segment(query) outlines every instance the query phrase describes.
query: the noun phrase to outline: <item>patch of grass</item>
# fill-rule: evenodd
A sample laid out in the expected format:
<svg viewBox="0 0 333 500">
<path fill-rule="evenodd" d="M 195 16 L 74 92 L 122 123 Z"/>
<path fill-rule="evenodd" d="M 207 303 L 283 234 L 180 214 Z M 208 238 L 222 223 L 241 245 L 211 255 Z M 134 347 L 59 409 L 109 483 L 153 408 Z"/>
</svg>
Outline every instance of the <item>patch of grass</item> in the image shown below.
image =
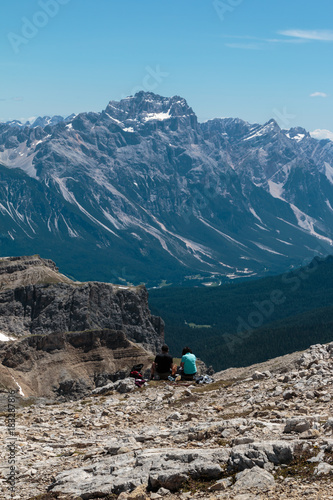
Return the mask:
<svg viewBox="0 0 333 500">
<path fill-rule="evenodd" d="M 246 377 L 242 378 L 241 378 L 229 380 L 219 380 L 209 384 L 203 384 L 193 389 L 193 392 L 198 393 L 204 393 L 213 391 L 226 388 L 231 386 L 235 383 L 242 381 Z"/>
<path fill-rule="evenodd" d="M 205 479 L 203 476 L 199 479 L 195 479 L 191 478 L 187 481 L 182 489 L 183 492 L 190 492 L 193 494 L 196 492 L 204 492 L 208 493 L 210 487 L 214 485 L 219 479 L 224 479 L 229 478 L 232 482 L 233 485 L 236 481 L 236 471 L 230 471 L 226 463 L 221 466 L 221 474 L 219 478 L 213 479 Z"/>
<path fill-rule="evenodd" d="M 301 444 L 298 449 L 297 447 L 294 452 L 294 458 L 287 467 L 280 468 L 277 473 L 277 477 L 281 476 L 284 478 L 288 478 L 292 477 L 300 479 L 308 479 L 313 478 L 314 470 L 318 464 L 310 462 L 307 461 L 318 453 L 318 449 L 313 448 L 303 449 Z"/>
<path fill-rule="evenodd" d="M 0 413 L 0 417 L 6 417 L 4 418 L 13 417 L 14 415 L 15 419 L 22 417 L 22 413 L 20 413 L 16 411 L 15 413 L 6 411 Z"/>
<path fill-rule="evenodd" d="M 218 446 L 222 447 L 231 446 L 231 442 L 229 440 L 221 438 L 220 438 L 215 441 Z"/>
<path fill-rule="evenodd" d="M 201 329 L 204 328 L 212 328 L 212 325 L 202 325 L 196 324 L 192 322 L 190 323 L 185 323 L 191 328 Z"/>
<path fill-rule="evenodd" d="M 32 406 L 36 404 L 36 398 L 32 397 L 31 398 L 27 398 L 23 399 L 23 398 L 18 400 L 18 406 L 22 408 L 24 408 Z"/>
<path fill-rule="evenodd" d="M 217 480 L 216 479 L 212 480 L 205 480 L 204 478 L 196 479 L 192 479 L 190 478 L 183 487 L 182 490 L 185 494 L 189 492 L 193 494 L 200 491 L 201 492 L 208 492 L 209 488 L 214 484 L 215 484 Z"/>
<path fill-rule="evenodd" d="M 251 412 L 250 409 L 249 411 L 237 412 L 236 411 L 234 412 L 222 415 L 221 418 L 225 420 L 228 420 L 236 418 L 245 418 L 249 416 Z"/>
<path fill-rule="evenodd" d="M 184 398 L 181 398 L 171 403 L 170 406 L 171 407 L 177 408 L 182 407 L 186 404 L 193 402 L 197 402 L 200 401 L 200 398 L 194 395 Z"/>
</svg>

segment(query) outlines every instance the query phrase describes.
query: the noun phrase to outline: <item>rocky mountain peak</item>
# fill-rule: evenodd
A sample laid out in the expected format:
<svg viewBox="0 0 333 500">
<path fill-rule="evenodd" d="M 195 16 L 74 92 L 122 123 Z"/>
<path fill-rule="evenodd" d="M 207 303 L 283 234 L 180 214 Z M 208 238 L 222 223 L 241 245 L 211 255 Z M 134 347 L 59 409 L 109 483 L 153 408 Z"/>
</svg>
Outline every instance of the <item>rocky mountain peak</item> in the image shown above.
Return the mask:
<svg viewBox="0 0 333 500">
<path fill-rule="evenodd" d="M 310 135 L 304 128 L 300 127 L 295 127 L 286 131 L 286 135 L 288 138 L 296 140 L 298 142 L 299 142 L 305 138 L 310 138 Z"/>
<path fill-rule="evenodd" d="M 270 119 L 269 121 L 264 124 L 261 128 L 261 131 L 266 134 L 277 133 L 279 133 L 281 130 L 280 126 L 278 124 L 275 119 Z"/>
<path fill-rule="evenodd" d="M 110 101 L 105 111 L 105 115 L 112 119 L 117 123 L 121 122 L 128 127 L 130 126 L 135 127 L 148 125 L 152 122 L 164 122 L 173 119 L 183 119 L 194 118 L 196 123 L 196 117 L 192 109 L 188 105 L 185 99 L 178 96 L 169 97 L 165 97 L 149 92 L 140 91 L 134 95 L 120 101 Z"/>
</svg>

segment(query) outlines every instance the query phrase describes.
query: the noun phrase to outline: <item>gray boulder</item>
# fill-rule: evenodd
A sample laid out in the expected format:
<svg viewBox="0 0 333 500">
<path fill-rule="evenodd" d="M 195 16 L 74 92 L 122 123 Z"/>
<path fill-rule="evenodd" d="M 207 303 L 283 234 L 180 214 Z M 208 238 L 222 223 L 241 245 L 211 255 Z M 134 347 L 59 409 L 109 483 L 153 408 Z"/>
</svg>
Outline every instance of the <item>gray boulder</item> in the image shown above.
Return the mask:
<svg viewBox="0 0 333 500">
<path fill-rule="evenodd" d="M 236 475 L 236 482 L 233 488 L 235 491 L 239 491 L 251 489 L 256 488 L 254 489 L 265 490 L 275 485 L 275 481 L 273 475 L 266 471 L 256 466 L 251 469 L 244 470 Z"/>
<path fill-rule="evenodd" d="M 136 387 L 134 378 L 129 377 L 122 380 L 119 380 L 113 384 L 113 389 L 120 393 L 127 393 L 133 391 Z"/>
<path fill-rule="evenodd" d="M 295 432 L 300 433 L 305 432 L 311 428 L 311 425 L 309 421 L 304 418 L 300 418 L 296 417 L 287 420 L 283 433 L 288 433 Z"/>
<path fill-rule="evenodd" d="M 232 449 L 228 463 L 231 470 L 236 470 L 241 471 L 246 469 L 250 469 L 256 466 L 270 469 L 274 465 L 287 464 L 293 459 L 293 445 L 290 443 L 282 441 L 276 441 L 278 442 L 253 443 L 246 445 L 240 445 L 236 446 Z"/>
<path fill-rule="evenodd" d="M 171 491 L 178 491 L 184 484 L 189 478 L 188 474 L 185 473 L 176 468 L 160 472 L 151 472 L 149 475 L 148 485 L 149 483 L 150 488 L 158 490 L 159 488 L 163 488 L 167 489 Z"/>
</svg>

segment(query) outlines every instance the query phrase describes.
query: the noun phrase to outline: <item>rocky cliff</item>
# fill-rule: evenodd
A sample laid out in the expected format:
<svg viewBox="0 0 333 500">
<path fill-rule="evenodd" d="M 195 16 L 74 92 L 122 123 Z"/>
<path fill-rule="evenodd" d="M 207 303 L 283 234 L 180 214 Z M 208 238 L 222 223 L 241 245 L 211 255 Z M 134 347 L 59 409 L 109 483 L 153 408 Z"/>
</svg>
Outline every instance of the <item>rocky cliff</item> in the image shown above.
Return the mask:
<svg viewBox="0 0 333 500">
<path fill-rule="evenodd" d="M 0 263 L 0 332 L 14 339 L 8 342 L 0 342 L 0 383 L 5 387 L 19 385 L 26 395 L 40 395 L 49 396 L 63 393 L 62 387 L 71 387 L 72 395 L 82 394 L 98 385 L 98 380 L 111 380 L 125 376 L 133 365 L 140 362 L 147 368 L 151 361 L 152 354 L 160 347 L 164 333 L 164 324 L 160 317 L 151 316 L 148 305 L 148 293 L 144 286 L 134 287 L 116 286 L 108 283 L 92 282 L 82 283 L 73 281 L 59 273 L 54 263 L 36 256 L 3 259 Z"/>
<path fill-rule="evenodd" d="M 63 399 L 76 399 L 91 393 L 96 387 L 128 376 L 133 365 L 140 363 L 144 365 L 143 372 L 150 367 L 152 360 L 152 354 L 147 351 L 139 344 L 129 341 L 122 330 L 101 329 L 89 331 L 43 335 L 33 335 L 19 341 L 6 343 L 0 347 L 0 383 L 3 389 L 19 390 L 22 396 L 41 396 L 53 399 L 59 397 Z"/>
<path fill-rule="evenodd" d="M 75 282 L 60 274 L 52 261 L 42 259 L 38 256 L 4 259 L 0 263 L 0 331 L 16 337 L 33 334 L 44 334 L 95 329 L 123 330 L 129 340 L 140 343 L 148 349 L 155 351 L 159 346 L 163 337 L 163 321 L 159 318 L 151 315 L 148 306 L 148 293 L 144 286 L 130 287 L 98 282 Z"/>
</svg>

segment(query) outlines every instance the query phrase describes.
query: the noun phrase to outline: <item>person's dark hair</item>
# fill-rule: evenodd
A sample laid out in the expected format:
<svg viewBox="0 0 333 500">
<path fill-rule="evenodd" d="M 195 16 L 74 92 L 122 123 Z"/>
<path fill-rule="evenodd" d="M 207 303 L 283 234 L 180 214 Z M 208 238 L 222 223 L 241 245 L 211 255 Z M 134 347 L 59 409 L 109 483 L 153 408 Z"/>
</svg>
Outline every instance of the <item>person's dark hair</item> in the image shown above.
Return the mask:
<svg viewBox="0 0 333 500">
<path fill-rule="evenodd" d="M 184 347 L 182 351 L 182 356 L 183 356 L 188 353 L 192 353 L 192 350 L 188 347 Z"/>
<path fill-rule="evenodd" d="M 169 350 L 169 349 L 168 345 L 165 344 L 161 346 L 163 347 L 161 348 L 162 352 L 163 352 L 167 353 Z"/>
</svg>

